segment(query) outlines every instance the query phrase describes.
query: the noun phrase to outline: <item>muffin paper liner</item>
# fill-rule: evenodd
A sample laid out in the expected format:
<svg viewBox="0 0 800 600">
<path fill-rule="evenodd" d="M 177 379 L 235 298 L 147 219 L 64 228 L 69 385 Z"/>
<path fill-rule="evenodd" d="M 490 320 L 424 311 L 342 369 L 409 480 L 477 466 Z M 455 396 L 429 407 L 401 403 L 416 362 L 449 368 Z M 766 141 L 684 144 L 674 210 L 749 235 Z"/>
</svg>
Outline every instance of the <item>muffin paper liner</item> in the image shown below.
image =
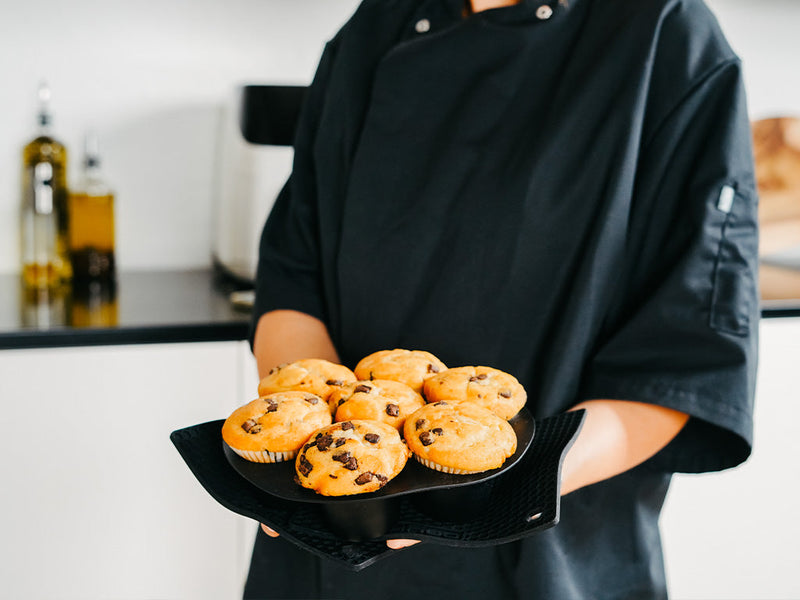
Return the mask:
<svg viewBox="0 0 800 600">
<path fill-rule="evenodd" d="M 427 467 L 442 472 L 452 474 L 472 474 L 484 472 L 486 470 L 473 470 L 457 469 L 452 467 L 448 467 L 432 461 L 428 459 L 423 458 L 416 454 L 412 454 L 418 462 Z"/>
<path fill-rule="evenodd" d="M 457 547 L 481 547 L 511 542 L 556 526 L 560 517 L 560 472 L 563 459 L 581 428 L 585 411 L 573 411 L 536 421 L 536 433 L 527 451 L 513 468 L 491 480 L 489 508 L 466 522 L 454 522 L 438 518 L 425 510 L 430 492 L 397 497 L 398 516 L 383 535 L 364 541 L 352 542 L 341 538 L 331 528 L 321 505 L 281 499 L 258 488 L 238 473 L 226 458 L 221 435 L 222 420 L 197 425 L 172 432 L 170 438 L 181 456 L 202 487 L 220 504 L 231 511 L 267 525 L 298 547 L 355 571 L 361 570 L 394 553 L 385 544 L 385 539 L 416 539 L 424 542 Z M 436 494 L 448 493 L 443 490 L 432 492 Z M 443 473 L 442 478 L 454 478 Z"/>
<path fill-rule="evenodd" d="M 297 451 L 278 452 L 262 451 L 247 451 L 228 446 L 237 454 L 248 461 L 260 463 L 275 463 L 287 461 L 294 459 L 297 455 Z"/>
</svg>

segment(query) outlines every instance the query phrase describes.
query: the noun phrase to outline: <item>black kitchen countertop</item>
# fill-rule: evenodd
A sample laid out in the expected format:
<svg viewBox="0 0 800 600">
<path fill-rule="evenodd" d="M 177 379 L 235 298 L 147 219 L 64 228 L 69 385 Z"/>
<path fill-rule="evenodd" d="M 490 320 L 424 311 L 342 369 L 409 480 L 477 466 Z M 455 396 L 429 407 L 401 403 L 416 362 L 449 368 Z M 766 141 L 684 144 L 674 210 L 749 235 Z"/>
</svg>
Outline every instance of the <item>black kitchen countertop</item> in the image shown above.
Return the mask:
<svg viewBox="0 0 800 600">
<path fill-rule="evenodd" d="M 0 349 L 187 342 L 232 341 L 247 339 L 249 323 L 249 311 L 234 307 L 229 295 L 238 288 L 222 280 L 211 270 L 129 272 L 119 274 L 116 289 L 96 285 L 92 287 L 74 285 L 72 289 L 52 292 L 25 292 L 18 275 L 0 275 Z"/>
<path fill-rule="evenodd" d="M 119 274 L 115 292 L 105 288 L 84 289 L 77 285 L 71 292 L 43 294 L 26 294 L 17 275 L 0 275 L 0 349 L 10 349 L 187 342 L 236 341 L 247 339 L 250 318 L 248 310 L 235 307 L 230 298 L 230 293 L 238 289 L 235 284 L 222 280 L 212 269 L 204 270 L 129 272 Z M 800 316 L 800 301 L 766 302 L 761 313 L 766 318 Z"/>
</svg>

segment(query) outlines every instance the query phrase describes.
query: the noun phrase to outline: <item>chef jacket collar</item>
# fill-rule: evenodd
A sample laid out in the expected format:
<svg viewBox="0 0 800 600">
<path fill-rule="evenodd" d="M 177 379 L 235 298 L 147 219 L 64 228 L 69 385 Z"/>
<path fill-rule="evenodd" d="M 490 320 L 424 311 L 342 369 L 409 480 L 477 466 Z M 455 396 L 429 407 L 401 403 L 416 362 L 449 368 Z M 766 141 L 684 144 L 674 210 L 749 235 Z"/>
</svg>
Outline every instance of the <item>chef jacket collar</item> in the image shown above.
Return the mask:
<svg viewBox="0 0 800 600">
<path fill-rule="evenodd" d="M 519 4 L 490 9 L 479 12 L 471 16 L 489 20 L 500 23 L 513 23 L 527 21 L 547 22 L 570 10 L 579 0 L 520 0 Z M 461 18 L 466 0 L 442 0 L 452 17 Z M 428 6 L 433 3 L 429 2 L 423 6 Z"/>
<path fill-rule="evenodd" d="M 557 21 L 580 0 L 520 0 L 519 4 L 484 10 L 469 16 L 468 19 L 487 21 L 493 24 L 511 26 L 544 24 Z M 421 35 L 434 34 L 464 20 L 465 0 L 428 0 L 421 3 L 414 13 L 402 37 L 403 40 L 412 40 Z"/>
</svg>

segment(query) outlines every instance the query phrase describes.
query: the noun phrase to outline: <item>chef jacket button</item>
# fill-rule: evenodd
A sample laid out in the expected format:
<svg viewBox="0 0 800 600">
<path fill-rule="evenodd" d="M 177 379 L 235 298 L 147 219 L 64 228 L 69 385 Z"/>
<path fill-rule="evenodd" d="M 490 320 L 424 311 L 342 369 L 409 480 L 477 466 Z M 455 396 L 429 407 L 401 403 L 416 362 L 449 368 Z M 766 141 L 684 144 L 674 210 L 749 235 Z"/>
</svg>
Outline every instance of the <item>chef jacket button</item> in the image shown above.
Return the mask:
<svg viewBox="0 0 800 600">
<path fill-rule="evenodd" d="M 537 8 L 536 13 L 537 18 L 541 20 L 546 20 L 550 18 L 553 13 L 553 9 L 549 5 L 543 4 Z"/>
<path fill-rule="evenodd" d="M 423 18 L 416 22 L 415 27 L 416 32 L 421 34 L 430 31 L 431 25 L 430 20 Z"/>
</svg>

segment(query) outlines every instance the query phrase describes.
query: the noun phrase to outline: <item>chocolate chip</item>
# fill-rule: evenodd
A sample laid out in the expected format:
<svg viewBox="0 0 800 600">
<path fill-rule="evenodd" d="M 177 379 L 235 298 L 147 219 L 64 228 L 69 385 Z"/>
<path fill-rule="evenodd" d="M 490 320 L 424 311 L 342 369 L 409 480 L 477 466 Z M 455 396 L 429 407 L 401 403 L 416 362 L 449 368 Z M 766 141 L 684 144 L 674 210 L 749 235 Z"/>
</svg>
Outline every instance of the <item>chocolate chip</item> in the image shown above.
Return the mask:
<svg viewBox="0 0 800 600">
<path fill-rule="evenodd" d="M 313 465 L 306 459 L 304 455 L 300 455 L 298 471 L 303 475 L 306 476 L 313 470 Z"/>
<path fill-rule="evenodd" d="M 390 479 L 386 476 L 381 474 L 375 474 L 375 477 L 380 481 L 382 485 L 386 483 Z"/>
<path fill-rule="evenodd" d="M 311 448 L 311 447 L 315 447 L 316 443 L 316 442 L 313 441 L 308 443 L 303 447 L 303 450 L 304 452 Z"/>
<path fill-rule="evenodd" d="M 335 442 L 334 443 L 334 447 L 338 448 L 339 447 L 340 447 L 346 443 L 346 438 L 337 438 Z"/>
<path fill-rule="evenodd" d="M 471 383 L 476 381 L 479 379 L 475 376 L 471 376 L 468 381 Z"/>
<path fill-rule="evenodd" d="M 415 424 L 415 430 L 418 430 L 424 426 L 426 422 L 424 419 L 418 419 Z"/>
<path fill-rule="evenodd" d="M 332 379 L 325 381 L 326 385 L 335 386 L 343 386 L 345 382 L 341 380 L 337 380 Z"/>
<path fill-rule="evenodd" d="M 478 380 L 483 380 L 487 379 L 488 375 L 484 373 L 482 373 L 476 376 Z"/>
<path fill-rule="evenodd" d="M 512 396 L 512 391 L 508 389 L 503 389 L 499 391 L 499 396 L 506 398 L 511 398 Z"/>
<path fill-rule="evenodd" d="M 373 433 L 368 433 L 364 435 L 364 437 L 367 441 L 373 444 L 379 443 L 380 437 L 378 434 Z"/>
<path fill-rule="evenodd" d="M 346 452 L 341 452 L 332 456 L 332 460 L 337 461 L 342 463 L 346 463 L 350 460 L 351 456 L 350 452 L 344 451 Z"/>
<path fill-rule="evenodd" d="M 321 437 L 316 441 L 316 445 L 319 451 L 327 451 L 333 442 L 333 438 L 331 434 L 327 433 Z"/>
<path fill-rule="evenodd" d="M 427 431 L 420 434 L 419 439 L 421 443 L 425 446 L 427 446 L 433 443 L 434 439 L 430 432 Z"/>
<path fill-rule="evenodd" d="M 351 457 L 343 466 L 347 469 L 353 471 L 357 470 L 358 468 L 358 463 L 356 458 L 355 457 Z"/>
<path fill-rule="evenodd" d="M 317 440 L 321 437 L 322 437 L 323 434 L 321 433 L 317 433 L 314 439 Z"/>
<path fill-rule="evenodd" d="M 315 405 L 319 402 L 319 398 L 315 396 L 311 395 L 313 396 L 309 396 L 305 397 L 305 400 L 310 403 L 310 404 Z"/>
<path fill-rule="evenodd" d="M 341 428 L 343 431 L 350 430 L 354 429 L 354 426 L 352 422 L 346 421 L 341 423 Z"/>
<path fill-rule="evenodd" d="M 429 373 L 438 373 L 440 372 L 440 368 L 432 364 L 428 364 L 427 371 Z"/>
<path fill-rule="evenodd" d="M 372 472 L 367 471 L 358 476 L 355 480 L 356 485 L 364 485 L 367 483 L 371 482 L 374 476 Z"/>
<path fill-rule="evenodd" d="M 269 413 L 276 412 L 278 409 L 278 403 L 273 400 L 268 400 L 267 412 Z"/>
<path fill-rule="evenodd" d="M 354 388 L 354 392 L 352 393 L 369 393 L 373 390 L 372 389 L 371 387 L 363 384 L 360 384 Z"/>
<path fill-rule="evenodd" d="M 386 414 L 393 417 L 397 417 L 399 414 L 399 406 L 395 404 L 386 404 L 386 408 L 385 410 Z"/>
<path fill-rule="evenodd" d="M 435 428 L 431 430 L 431 432 L 438 436 L 440 436 L 444 434 L 444 430 L 441 428 Z"/>
<path fill-rule="evenodd" d="M 329 477 L 333 479 L 338 479 L 338 476 L 331 474 L 329 474 Z"/>
<path fill-rule="evenodd" d="M 277 368 L 271 368 L 268 373 L 268 375 L 270 375 L 274 374 L 277 370 Z"/>
<path fill-rule="evenodd" d="M 256 434 L 262 431 L 262 426 L 253 419 L 249 419 L 243 423 L 241 427 L 249 434 Z"/>
</svg>

